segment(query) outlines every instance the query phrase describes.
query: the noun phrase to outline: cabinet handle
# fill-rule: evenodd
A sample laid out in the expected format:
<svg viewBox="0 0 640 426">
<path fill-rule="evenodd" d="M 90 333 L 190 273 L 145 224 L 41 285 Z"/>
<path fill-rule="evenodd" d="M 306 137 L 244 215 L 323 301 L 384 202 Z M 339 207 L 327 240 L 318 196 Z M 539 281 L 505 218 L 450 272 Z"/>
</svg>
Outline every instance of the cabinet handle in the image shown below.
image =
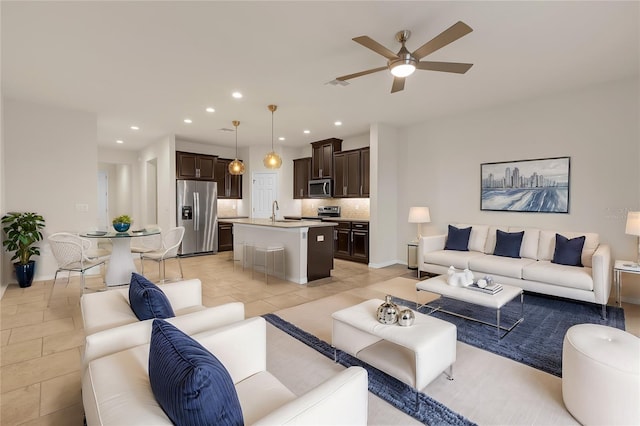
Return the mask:
<svg viewBox="0 0 640 426">
<path fill-rule="evenodd" d="M 199 179 L 200 175 L 200 169 L 196 169 L 196 177 L 198 177 Z"/>
<path fill-rule="evenodd" d="M 363 185 L 360 185 L 360 195 L 364 194 L 363 193 Z"/>
<path fill-rule="evenodd" d="M 300 195 L 302 198 L 303 194 L 303 189 L 300 189 Z"/>
<path fill-rule="evenodd" d="M 343 195 L 347 195 L 347 186 L 343 186 Z"/>
<path fill-rule="evenodd" d="M 337 230 L 334 230 L 334 240 L 337 240 L 338 239 L 337 234 Z"/>
<path fill-rule="evenodd" d="M 351 233 L 350 232 L 351 242 L 353 242 L 353 235 L 355 234 Z"/>
<path fill-rule="evenodd" d="M 319 170 L 319 177 L 322 177 L 323 175 L 323 170 L 321 167 Z"/>
</svg>

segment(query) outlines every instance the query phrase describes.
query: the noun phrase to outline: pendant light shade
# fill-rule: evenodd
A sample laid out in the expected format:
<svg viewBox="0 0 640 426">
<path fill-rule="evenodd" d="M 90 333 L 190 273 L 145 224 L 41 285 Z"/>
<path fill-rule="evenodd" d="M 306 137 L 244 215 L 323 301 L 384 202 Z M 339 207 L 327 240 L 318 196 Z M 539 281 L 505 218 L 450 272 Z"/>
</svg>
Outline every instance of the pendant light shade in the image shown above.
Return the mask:
<svg viewBox="0 0 640 426">
<path fill-rule="evenodd" d="M 240 122 L 236 120 L 231 121 L 235 128 L 235 137 L 236 155 L 233 161 L 229 163 L 228 168 L 230 174 L 235 175 L 241 175 L 245 172 L 245 167 L 242 161 L 238 160 L 237 147 L 237 141 L 238 135 L 237 137 L 238 127 Z"/>
<path fill-rule="evenodd" d="M 273 134 L 274 132 L 273 115 L 277 108 L 277 105 L 269 105 L 268 108 L 272 114 L 271 137 L 271 152 L 265 155 L 263 162 L 264 166 L 269 169 L 277 169 L 281 167 L 282 163 L 282 158 L 275 152 L 274 147 L 274 141 Z"/>
</svg>

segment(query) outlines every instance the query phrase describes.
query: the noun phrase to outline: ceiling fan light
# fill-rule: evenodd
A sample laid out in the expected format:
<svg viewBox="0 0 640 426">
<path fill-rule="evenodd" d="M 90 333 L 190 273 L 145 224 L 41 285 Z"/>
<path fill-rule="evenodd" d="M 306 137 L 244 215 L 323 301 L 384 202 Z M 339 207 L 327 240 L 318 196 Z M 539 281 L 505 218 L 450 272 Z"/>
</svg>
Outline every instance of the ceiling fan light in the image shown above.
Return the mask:
<svg viewBox="0 0 640 426">
<path fill-rule="evenodd" d="M 230 174 L 235 175 L 241 175 L 243 174 L 245 170 L 245 166 L 242 161 L 241 161 L 236 158 L 231 162 L 229 163 L 228 168 Z"/>
<path fill-rule="evenodd" d="M 275 152 L 271 151 L 264 157 L 263 162 L 264 166 L 269 169 L 276 169 L 280 168 L 282 164 L 282 160 L 280 156 Z"/>
<path fill-rule="evenodd" d="M 392 75 L 403 78 L 413 74 L 416 68 L 413 63 L 403 63 L 401 62 L 392 66 L 391 71 Z"/>
</svg>

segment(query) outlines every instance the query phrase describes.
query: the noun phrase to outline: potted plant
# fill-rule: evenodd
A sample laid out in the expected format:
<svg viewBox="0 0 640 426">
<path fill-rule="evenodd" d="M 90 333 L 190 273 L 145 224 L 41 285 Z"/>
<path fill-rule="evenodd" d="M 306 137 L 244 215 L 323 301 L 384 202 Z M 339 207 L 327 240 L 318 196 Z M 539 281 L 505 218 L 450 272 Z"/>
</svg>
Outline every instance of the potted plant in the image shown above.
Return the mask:
<svg viewBox="0 0 640 426">
<path fill-rule="evenodd" d="M 127 232 L 132 222 L 132 219 L 127 215 L 121 215 L 113 219 L 112 223 L 114 227 L 114 229 L 118 232 Z"/>
<path fill-rule="evenodd" d="M 11 260 L 19 260 L 14 265 L 17 279 L 20 287 L 29 287 L 32 283 L 35 271 L 35 261 L 30 260 L 31 256 L 36 255 L 40 255 L 39 248 L 33 244 L 43 239 L 42 233 L 40 231 L 45 225 L 45 220 L 41 215 L 31 212 L 8 212 L 1 220 L 6 238 L 3 242 L 3 246 L 9 251 L 15 252 Z"/>
</svg>

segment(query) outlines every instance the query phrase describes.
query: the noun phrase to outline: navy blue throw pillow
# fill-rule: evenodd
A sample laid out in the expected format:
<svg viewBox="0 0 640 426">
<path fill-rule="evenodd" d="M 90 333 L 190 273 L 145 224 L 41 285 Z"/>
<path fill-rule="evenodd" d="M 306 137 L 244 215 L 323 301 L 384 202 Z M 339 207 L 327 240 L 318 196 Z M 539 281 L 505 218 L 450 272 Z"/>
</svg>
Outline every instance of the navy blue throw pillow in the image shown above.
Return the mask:
<svg viewBox="0 0 640 426">
<path fill-rule="evenodd" d="M 175 425 L 243 425 L 243 417 L 239 401 L 232 378 L 222 363 L 211 353 L 193 339 L 164 320 L 153 320 L 149 356 L 149 378 L 153 393 L 160 406 Z"/>
<path fill-rule="evenodd" d="M 445 250 L 468 251 L 468 243 L 471 231 L 471 227 L 461 229 L 451 225 L 448 225 L 448 234 L 445 247 Z"/>
<path fill-rule="evenodd" d="M 585 240 L 585 236 L 582 236 L 571 239 L 569 239 L 560 234 L 556 234 L 556 242 L 554 254 L 552 261 L 552 263 L 560 264 L 570 266 L 578 266 L 582 267 L 581 256 Z"/>
<path fill-rule="evenodd" d="M 496 239 L 496 244 L 493 255 L 514 258 L 520 258 L 520 251 L 522 240 L 524 235 L 524 231 L 511 233 L 497 230 Z"/>
<path fill-rule="evenodd" d="M 156 318 L 170 318 L 176 316 L 168 299 L 162 290 L 143 276 L 133 272 L 129 288 L 129 302 L 132 309 L 139 321 Z"/>
</svg>

